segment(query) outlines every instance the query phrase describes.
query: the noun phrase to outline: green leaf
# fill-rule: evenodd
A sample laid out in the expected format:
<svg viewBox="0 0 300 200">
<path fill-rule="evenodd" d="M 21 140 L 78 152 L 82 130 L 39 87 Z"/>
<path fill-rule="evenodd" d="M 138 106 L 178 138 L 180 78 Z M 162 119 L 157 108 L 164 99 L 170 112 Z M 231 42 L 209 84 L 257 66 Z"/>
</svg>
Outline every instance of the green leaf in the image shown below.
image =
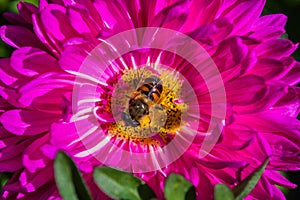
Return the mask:
<svg viewBox="0 0 300 200">
<path fill-rule="evenodd" d="M 68 200 L 79 200 L 83 199 L 87 200 L 91 200 L 91 196 L 89 191 L 82 178 L 78 169 L 74 163 L 64 152 L 60 151 L 56 155 L 54 163 L 55 179 L 59 192 L 63 199 Z"/>
<path fill-rule="evenodd" d="M 145 184 L 143 184 L 138 187 L 138 192 L 142 200 L 151 200 L 156 199 L 156 195 L 155 194 L 149 186 Z"/>
<path fill-rule="evenodd" d="M 2 187 L 5 185 L 12 175 L 12 173 L 0 173 L 0 191 L 2 191 Z"/>
<path fill-rule="evenodd" d="M 8 3 L 7 11 L 11 12 L 18 13 L 17 5 L 19 1 L 10 1 L 9 5 Z"/>
<path fill-rule="evenodd" d="M 165 194 L 165 198 L 168 200 L 184 200 L 188 198 L 186 197 L 192 198 L 190 197 L 195 197 L 195 194 L 192 193 L 196 191 L 192 189 L 190 189 L 194 187 L 192 184 L 183 177 L 177 174 L 170 174 L 167 179 L 165 183 L 165 188 L 164 186 Z"/>
<path fill-rule="evenodd" d="M 196 192 L 195 187 L 190 187 L 190 188 L 186 194 L 185 195 L 185 199 L 188 200 L 192 200 L 196 199 Z"/>
<path fill-rule="evenodd" d="M 37 6 L 39 1 L 40 0 L 24 0 L 24 2 L 27 2 L 33 4 Z"/>
<path fill-rule="evenodd" d="M 285 33 L 281 35 L 280 38 L 283 39 L 289 39 L 288 35 L 289 34 Z"/>
<path fill-rule="evenodd" d="M 141 180 L 134 176 L 125 172 L 117 170 L 112 168 L 106 167 L 99 167 L 94 170 L 93 176 L 94 174 L 94 179 L 99 188 L 109 196 L 112 198 L 117 199 L 142 200 L 141 199 L 141 198 L 138 191 L 138 187 L 143 184 Z"/>
<path fill-rule="evenodd" d="M 214 196 L 215 200 L 234 200 L 234 195 L 233 193 L 227 185 L 223 184 L 217 184 L 214 189 Z"/>
<path fill-rule="evenodd" d="M 2 12 L 6 10 L 9 2 L 9 0 L 0 0 L 0 12 Z"/>
<path fill-rule="evenodd" d="M 264 171 L 269 161 L 269 158 L 267 158 L 262 165 L 261 165 L 251 174 L 247 177 L 240 183 L 235 187 L 232 190 L 234 194 L 236 200 L 241 200 L 249 194 L 254 188 L 258 182 Z"/>
</svg>

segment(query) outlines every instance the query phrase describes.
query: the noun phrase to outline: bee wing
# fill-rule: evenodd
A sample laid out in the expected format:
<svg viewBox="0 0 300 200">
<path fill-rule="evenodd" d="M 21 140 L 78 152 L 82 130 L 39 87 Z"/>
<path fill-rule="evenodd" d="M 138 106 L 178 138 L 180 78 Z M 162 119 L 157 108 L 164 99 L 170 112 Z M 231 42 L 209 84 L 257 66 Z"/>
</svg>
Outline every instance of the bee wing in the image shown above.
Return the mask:
<svg viewBox="0 0 300 200">
<path fill-rule="evenodd" d="M 141 72 L 138 70 L 136 71 L 137 75 L 136 73 L 137 76 L 135 80 L 134 78 L 134 86 L 137 91 L 138 87 L 142 84 L 140 83 L 143 83 L 144 78 L 146 69 L 146 67 L 143 67 L 142 71 Z"/>
</svg>

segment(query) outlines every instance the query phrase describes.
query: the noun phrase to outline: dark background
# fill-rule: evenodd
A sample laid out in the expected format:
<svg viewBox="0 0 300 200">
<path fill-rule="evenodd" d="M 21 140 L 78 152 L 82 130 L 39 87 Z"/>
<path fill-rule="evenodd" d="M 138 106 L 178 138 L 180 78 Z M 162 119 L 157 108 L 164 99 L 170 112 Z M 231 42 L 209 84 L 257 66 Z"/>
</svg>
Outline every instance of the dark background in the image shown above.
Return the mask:
<svg viewBox="0 0 300 200">
<path fill-rule="evenodd" d="M 267 0 L 265 8 L 263 12 L 263 15 L 274 13 L 282 13 L 288 16 L 288 20 L 286 26 L 287 35 L 282 36 L 288 38 L 295 43 L 300 42 L 300 0 Z M 5 11 L 13 12 L 17 12 L 16 5 L 20 0 L 0 0 L 0 15 Z M 292 190 L 288 190 L 282 187 L 282 190 L 286 196 L 288 200 L 296 200 L 300 199 L 300 191 L 299 187 Z M 300 171 L 295 172 L 289 172 L 285 173 L 286 177 L 294 183 L 300 185 Z M 7 46 L 0 40 L 0 57 L 5 57 L 9 56 L 12 50 L 11 48 Z M 294 57 L 300 62 L 300 47 L 294 54 Z M 32 3 L 37 4 L 38 0 L 23 0 Z M 2 16 L 0 18 L 0 25 L 6 23 Z"/>
</svg>

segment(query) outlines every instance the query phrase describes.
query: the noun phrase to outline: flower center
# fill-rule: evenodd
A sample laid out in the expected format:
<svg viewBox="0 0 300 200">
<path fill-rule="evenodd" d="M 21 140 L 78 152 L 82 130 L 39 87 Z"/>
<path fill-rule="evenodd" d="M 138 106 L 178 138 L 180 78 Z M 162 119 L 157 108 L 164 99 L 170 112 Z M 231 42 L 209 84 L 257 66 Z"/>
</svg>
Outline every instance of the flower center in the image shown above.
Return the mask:
<svg viewBox="0 0 300 200">
<path fill-rule="evenodd" d="M 127 70 L 120 78 L 111 97 L 111 111 L 115 120 L 115 122 L 109 124 L 108 133 L 114 136 L 143 144 L 165 145 L 175 136 L 182 122 L 182 112 L 186 111 L 187 106 L 180 101 L 181 95 L 182 82 L 175 73 L 165 69 L 157 70 L 145 67 L 145 68 Z"/>
</svg>

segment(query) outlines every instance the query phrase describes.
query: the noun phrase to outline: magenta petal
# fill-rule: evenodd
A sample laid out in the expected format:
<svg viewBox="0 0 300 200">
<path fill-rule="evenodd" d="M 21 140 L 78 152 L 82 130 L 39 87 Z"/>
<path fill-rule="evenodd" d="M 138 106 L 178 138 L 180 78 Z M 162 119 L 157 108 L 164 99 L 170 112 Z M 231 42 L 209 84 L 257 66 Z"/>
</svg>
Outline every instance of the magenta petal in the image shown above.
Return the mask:
<svg viewBox="0 0 300 200">
<path fill-rule="evenodd" d="M 254 29 L 270 27 L 284 29 L 285 23 L 286 25 L 287 17 L 285 15 L 281 14 L 273 14 L 269 15 L 263 16 L 262 17 L 257 20 L 257 21 L 253 26 Z"/>
<path fill-rule="evenodd" d="M 52 114 L 35 111 L 23 110 L 11 110 L 6 112 L 1 116 L 0 121 L 3 125 L 5 129 L 16 135 L 36 135 L 49 130 L 50 128 L 50 124 L 57 120 L 57 115 L 52 115 Z"/>
<path fill-rule="evenodd" d="M 23 47 L 13 52 L 10 63 L 13 68 L 18 72 L 23 75 L 28 76 L 33 76 L 51 71 L 58 71 L 59 69 L 57 62 L 54 58 L 45 52 L 35 48 L 31 47 Z"/>
<path fill-rule="evenodd" d="M 41 13 L 41 19 L 47 32 L 54 38 L 60 41 L 64 42 L 68 38 L 73 37 L 77 37 L 78 35 L 77 33 L 70 24 L 69 20 L 66 14 L 66 10 L 64 7 L 57 5 L 53 4 L 49 4 Z M 65 22 L 63 27 L 61 23 L 61 22 Z"/>
<path fill-rule="evenodd" d="M 237 38 L 231 38 L 222 42 L 218 47 L 218 48 L 212 57 L 213 58 L 221 73 L 232 68 L 234 68 L 246 59 L 249 50 L 247 46 L 243 43 L 242 39 L 235 37 Z"/>
<path fill-rule="evenodd" d="M 48 164 L 49 160 L 44 156 L 42 150 L 41 152 L 41 147 L 47 142 L 49 141 L 49 136 L 48 134 L 36 140 L 27 147 L 24 152 L 23 157 L 23 163 L 24 167 L 31 173 L 34 173 L 38 171 L 38 169 L 40 169 L 44 168 Z"/>
<path fill-rule="evenodd" d="M 127 11 L 125 10 L 123 5 L 118 1 L 109 1 L 95 0 L 93 3 L 98 12 L 107 28 L 113 29 L 116 33 L 117 32 L 128 30 L 133 28 L 133 24 Z"/>
<path fill-rule="evenodd" d="M 257 76 L 249 75 L 248 75 L 235 80 L 230 82 L 225 85 L 227 93 L 227 100 L 233 104 L 236 105 L 245 105 L 254 103 L 259 99 L 263 98 L 266 93 L 266 88 L 265 81 L 261 78 Z M 246 93 L 247 91 L 247 95 L 243 95 Z"/>
<path fill-rule="evenodd" d="M 18 99 L 19 103 L 26 107 L 30 107 L 37 110 L 44 111 L 50 113 L 57 114 L 61 114 L 61 104 L 66 91 L 71 91 L 72 87 L 73 80 L 73 76 L 64 74 L 54 73 L 49 73 L 38 77 L 25 85 L 19 89 L 19 93 L 20 97 Z"/>
<path fill-rule="evenodd" d="M 180 29 L 188 15 L 188 9 L 189 3 L 185 1 L 178 1 L 180 2 L 174 4 L 170 6 L 165 8 L 156 15 L 150 25 L 152 27 L 162 27 L 172 29 Z"/>
<path fill-rule="evenodd" d="M 5 162 L 0 162 L 0 172 L 15 172 L 23 168 L 22 163 L 22 155 L 18 155 L 20 156 L 10 159 L 3 161 Z"/>
<path fill-rule="evenodd" d="M 10 59 L 8 58 L 2 58 L 4 59 L 0 59 L 0 80 L 5 84 L 13 88 L 17 88 L 18 87 L 22 84 L 24 84 L 27 80 L 28 82 L 27 78 L 26 78 L 15 71 L 11 68 L 10 63 Z"/>
<path fill-rule="evenodd" d="M 22 141 L 22 139 L 21 138 L 17 140 L 12 140 L 15 138 L 10 138 L 2 141 L 5 143 L 6 143 L 7 147 L 2 150 L 0 154 L 0 162 L 4 162 L 7 160 L 13 159 L 19 157 L 17 156 L 22 155 L 23 152 L 26 147 L 32 143 L 32 140 L 28 140 Z"/>
<path fill-rule="evenodd" d="M 270 178 L 271 183 L 274 184 L 282 186 L 289 188 L 294 188 L 298 185 L 292 183 L 286 178 L 278 172 L 272 172 L 274 171 L 267 170 L 264 174 L 269 180 Z"/>
<path fill-rule="evenodd" d="M 292 52 L 294 52 L 297 47 L 297 45 L 294 45 L 291 41 L 284 39 L 280 39 L 282 40 L 270 40 L 263 43 L 259 45 L 255 48 L 255 52 L 256 51 L 258 56 L 262 58 L 270 58 L 279 59 L 283 57 L 290 56 Z"/>
<path fill-rule="evenodd" d="M 18 94 L 16 90 L 17 89 L 15 89 L 8 87 L 5 85 L 0 81 L 0 94 L 3 99 L 13 106 L 18 107 L 22 107 L 22 105 L 21 104 L 17 102 Z"/>
<path fill-rule="evenodd" d="M 19 4 L 18 2 L 18 8 L 20 15 L 27 23 L 32 24 L 32 15 L 33 13 L 37 13 L 38 12 L 38 8 L 32 4 L 24 2 L 20 2 Z"/>
<path fill-rule="evenodd" d="M 70 21 L 75 30 L 80 34 L 86 33 L 91 34 L 94 36 L 98 35 L 98 34 L 100 30 L 101 24 L 100 25 L 98 24 L 89 17 L 89 14 L 87 10 L 79 8 L 73 7 L 71 7 L 67 9 L 67 13 Z"/>
<path fill-rule="evenodd" d="M 290 85 L 294 85 L 300 83 L 300 63 L 298 62 L 296 62 L 292 69 L 284 76 L 282 80 L 283 80 L 289 84 Z"/>
<path fill-rule="evenodd" d="M 189 33 L 190 36 L 197 40 L 200 40 L 202 43 L 210 45 L 214 45 L 221 41 L 225 40 L 233 30 L 233 24 L 226 18 L 220 18 L 210 23 L 212 24 L 203 25 Z"/>
<path fill-rule="evenodd" d="M 20 174 L 20 183 L 21 187 L 24 192 L 32 192 L 36 190 L 44 185 L 48 182 L 53 179 L 53 169 L 52 165 L 47 165 L 47 167 L 35 173 L 31 173 L 25 170 Z"/>
<path fill-rule="evenodd" d="M 80 140 L 76 130 L 76 127 L 74 123 L 54 123 L 51 127 L 51 143 L 60 148 L 67 147 L 72 148 L 76 146 Z M 61 134 L 62 133 L 64 133 L 64 137 L 62 139 Z"/>
<path fill-rule="evenodd" d="M 188 32 L 197 28 L 201 25 L 208 24 L 216 18 L 216 15 L 222 4 L 222 0 L 216 0 L 212 1 L 192 1 L 190 7 L 190 12 L 186 21 L 184 25 L 183 30 L 184 32 Z"/>
<path fill-rule="evenodd" d="M 23 26 L 30 28 L 31 25 L 30 24 L 26 24 L 28 23 L 19 15 L 15 13 L 6 12 L 1 15 L 9 22 L 11 23 L 9 24 Z"/>
<path fill-rule="evenodd" d="M 252 74 L 263 77 L 267 80 L 277 79 L 281 77 L 284 73 L 284 72 L 288 70 L 288 67 L 285 67 L 283 63 L 277 60 L 269 59 L 260 59 L 256 64 L 251 70 L 249 73 Z"/>
<path fill-rule="evenodd" d="M 29 30 L 26 28 L 18 26 L 14 26 L 10 25 L 12 26 L 2 26 L 0 29 L 0 35 L 3 41 L 13 47 L 18 48 L 25 46 L 31 46 L 43 49 L 43 47 L 41 43 L 38 39 L 34 34 L 34 33 Z"/>
<path fill-rule="evenodd" d="M 59 65 L 60 65 L 62 69 L 66 70 L 77 71 L 79 70 L 82 63 L 87 55 L 87 51 L 85 46 L 78 45 L 74 45 L 71 47 L 67 47 L 63 53 L 62 54 L 59 60 Z"/>
<path fill-rule="evenodd" d="M 261 96 L 261 98 L 257 98 L 256 102 L 253 104 L 246 106 L 238 106 L 234 107 L 234 109 L 237 113 L 241 114 L 252 113 L 256 113 L 258 109 L 259 110 L 264 110 L 269 108 L 272 107 L 277 104 L 280 99 L 287 93 L 286 89 L 286 85 L 278 83 L 274 84 L 269 83 L 271 84 L 266 87 L 266 91 L 261 91 L 264 92 L 265 92 L 266 95 L 265 96 Z M 269 98 L 269 94 L 273 96 L 273 98 Z"/>
<path fill-rule="evenodd" d="M 250 1 L 225 1 L 223 7 L 224 7 L 220 14 L 221 17 L 226 17 L 232 20 L 232 21 L 235 26 L 234 32 L 239 34 L 244 33 L 253 25 L 254 21 L 258 19 L 262 11 L 265 1 L 257 0 L 252 0 Z"/>
<path fill-rule="evenodd" d="M 202 165 L 211 169 L 217 169 L 228 168 L 226 167 L 231 168 L 239 168 L 244 167 L 248 165 L 248 163 L 244 162 L 240 162 L 224 161 L 215 161 L 217 160 L 209 161 L 199 160 L 198 162 Z"/>
<path fill-rule="evenodd" d="M 286 17 L 279 14 L 259 17 L 265 0 L 108 0 L 40 0 L 38 8 L 30 4 L 22 2 L 18 6 L 20 14 L 5 14 L 13 26 L 4 26 L 0 28 L 0 34 L 5 42 L 16 48 L 8 59 L 0 59 L 0 172 L 14 172 L 13 176 L 3 188 L 2 198 L 13 199 L 61 199 L 54 182 L 53 161 L 58 150 L 65 150 L 78 166 L 93 195 L 93 199 L 105 200 L 109 198 L 102 193 L 93 182 L 92 173 L 95 166 L 111 163 L 136 172 L 155 192 L 159 199 L 164 199 L 164 184 L 167 176 L 172 173 L 181 174 L 195 186 L 197 199 L 213 199 L 214 187 L 217 183 L 223 183 L 232 188 L 261 164 L 266 157 L 270 157 L 270 162 L 260 181 L 246 199 L 285 199 L 275 185 L 280 185 L 292 188 L 296 186 L 282 177 L 275 170 L 300 170 L 300 124 L 296 118 L 300 110 L 300 89 L 295 86 L 299 81 L 299 64 L 290 56 L 297 46 L 288 40 L 278 39 L 284 32 Z M 110 112 L 115 108 L 111 99 L 118 95 L 115 89 L 118 83 L 127 90 L 127 82 L 132 82 L 136 88 L 138 78 L 144 79 L 144 70 L 149 68 L 155 75 L 160 76 L 163 87 L 171 90 L 170 80 L 161 73 L 160 68 L 170 67 L 174 73 L 165 72 L 172 77 L 179 71 L 184 77 L 179 77 L 178 96 L 163 100 L 186 105 L 189 111 L 181 110 L 183 115 L 187 115 L 182 124 L 185 135 L 196 134 L 195 139 L 185 138 L 175 126 L 174 135 L 166 138 L 161 137 L 158 144 L 134 138 L 133 133 L 134 129 L 124 127 L 122 122 L 112 125 L 118 119 L 118 113 L 113 117 Z M 109 53 L 97 54 L 102 59 L 93 59 L 93 50 L 106 43 L 108 37 L 121 36 L 125 30 L 154 26 L 155 32 L 154 38 L 148 31 L 115 40 L 117 43 L 107 48 Z M 131 50 L 112 61 L 102 74 L 97 75 L 91 71 L 105 67 L 107 63 L 100 63 L 105 58 L 121 47 L 127 48 Z M 159 38 L 161 31 L 176 31 L 174 37 L 164 37 L 161 42 L 164 47 L 175 47 L 176 52 L 169 52 L 165 49 L 151 49 L 152 42 Z M 192 37 L 196 45 L 200 44 L 204 53 L 193 54 L 195 48 L 185 48 L 184 41 L 176 39 L 182 33 Z M 142 157 L 150 157 L 149 161 L 157 168 L 150 172 L 143 172 L 144 166 L 148 167 L 150 163 L 141 162 L 133 164 L 137 160 L 134 153 L 138 153 Z M 125 98 L 130 98 L 133 89 L 126 94 L 121 94 L 121 106 L 117 105 L 117 112 L 122 113 L 128 106 Z M 214 142 L 212 150 L 205 150 L 206 143 L 215 132 L 220 132 L 220 137 Z M 164 143 L 168 147 L 174 139 L 176 146 L 170 151 L 166 151 L 160 144 Z M 175 142 L 178 137 L 189 144 L 188 149 L 182 149 L 181 142 Z M 207 133 L 210 123 L 219 125 L 211 134 Z M 180 88 L 181 81 L 191 85 L 192 89 Z M 174 162 L 170 158 L 179 152 L 183 154 Z M 180 52 L 189 55 L 191 60 L 183 58 Z M 167 152 L 166 156 L 156 155 L 158 151 Z M 138 74 L 130 74 L 133 69 L 139 69 Z M 207 151 L 208 155 L 202 158 L 200 153 Z M 190 94 L 197 96 L 193 101 L 189 99 Z M 192 112 L 194 108 L 200 110 L 200 114 Z M 139 46 L 148 39 L 146 46 Z M 168 162 L 162 167 L 159 163 Z M 163 89 L 161 96 L 166 95 Z M 152 139 L 158 139 L 156 134 Z M 86 58 L 86 65 L 82 65 Z M 226 95 L 222 94 L 224 88 Z"/>
<path fill-rule="evenodd" d="M 286 111 L 282 113 L 284 113 L 288 114 L 292 117 L 296 117 L 298 113 L 299 108 L 300 108 L 299 104 L 300 104 L 299 100 L 300 96 L 300 88 L 298 87 L 291 87 L 293 86 L 286 88 L 286 92 L 279 101 L 276 102 L 276 109 L 277 109 L 281 110 L 278 112 L 285 110 L 284 108 L 286 108 Z M 294 111 L 294 112 L 291 110 L 292 108 Z"/>
<path fill-rule="evenodd" d="M 288 18 L 284 15 L 280 14 L 272 14 L 274 15 L 269 15 L 263 16 L 260 18 L 258 20 L 254 25 L 252 29 L 253 29 L 253 34 L 252 32 L 250 36 L 256 38 L 262 38 L 263 40 L 274 39 L 278 38 L 280 36 L 285 32 L 284 27 L 286 23 L 287 19 Z"/>
</svg>

